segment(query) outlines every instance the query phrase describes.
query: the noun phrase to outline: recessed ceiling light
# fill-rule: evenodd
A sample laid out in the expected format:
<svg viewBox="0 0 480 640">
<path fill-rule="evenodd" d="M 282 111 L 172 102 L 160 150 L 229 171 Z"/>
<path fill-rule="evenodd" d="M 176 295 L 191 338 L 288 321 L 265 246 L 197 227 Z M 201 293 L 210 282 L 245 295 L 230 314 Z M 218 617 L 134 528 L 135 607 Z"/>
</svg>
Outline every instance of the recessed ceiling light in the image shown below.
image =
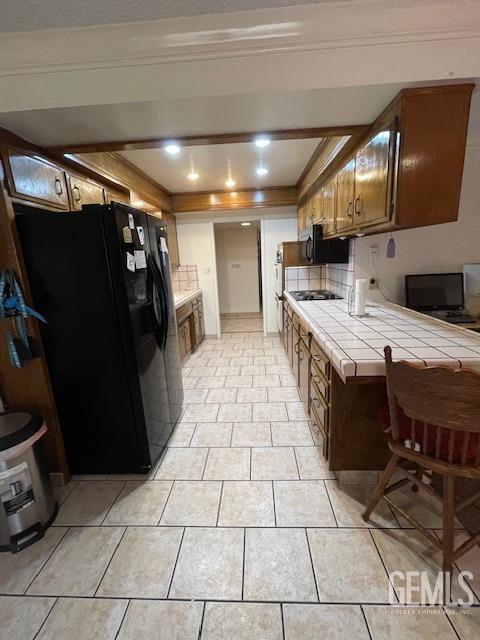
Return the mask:
<svg viewBox="0 0 480 640">
<path fill-rule="evenodd" d="M 199 177 L 199 175 L 197 172 L 193 171 L 192 171 L 187 175 L 188 179 L 192 181 L 196 181 Z"/>
<path fill-rule="evenodd" d="M 174 155 L 178 154 L 180 151 L 180 147 L 177 143 L 173 142 L 169 142 L 171 143 L 166 144 L 164 148 L 167 153 Z"/>
<path fill-rule="evenodd" d="M 255 145 L 258 147 L 263 148 L 269 145 L 271 141 L 269 137 L 263 136 L 259 136 L 259 137 L 255 139 Z"/>
<path fill-rule="evenodd" d="M 256 170 L 256 174 L 260 176 L 264 176 L 268 174 L 268 169 L 264 167 L 258 167 Z"/>
<path fill-rule="evenodd" d="M 241 226 L 251 226 L 251 222 L 243 222 L 242 221 Z"/>
<path fill-rule="evenodd" d="M 230 178 L 226 180 L 225 185 L 225 186 L 229 188 L 233 188 L 236 184 L 236 182 L 231 178 Z"/>
</svg>

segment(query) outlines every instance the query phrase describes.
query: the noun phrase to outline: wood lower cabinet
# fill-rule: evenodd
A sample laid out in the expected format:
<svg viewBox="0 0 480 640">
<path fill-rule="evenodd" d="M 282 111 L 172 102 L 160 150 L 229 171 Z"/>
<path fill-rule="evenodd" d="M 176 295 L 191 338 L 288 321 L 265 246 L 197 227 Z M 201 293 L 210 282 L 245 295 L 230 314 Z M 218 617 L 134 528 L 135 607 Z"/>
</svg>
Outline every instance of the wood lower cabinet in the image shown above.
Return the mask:
<svg viewBox="0 0 480 640">
<path fill-rule="evenodd" d="M 105 204 L 105 193 L 102 186 L 93 182 L 80 178 L 72 176 L 68 176 L 72 205 L 73 210 L 82 210 L 83 205 L 94 204 Z"/>
<path fill-rule="evenodd" d="M 205 336 L 204 316 L 202 296 L 200 295 L 191 301 L 179 307 L 176 311 L 178 331 L 180 355 L 182 364 L 190 354 L 201 342 Z"/>
<path fill-rule="evenodd" d="M 350 378 L 344 383 L 333 367 L 328 357 L 316 341 L 308 329 L 295 313 L 289 303 L 284 301 L 284 313 L 287 336 L 284 340 L 290 366 L 298 387 L 299 395 L 310 418 L 312 431 L 317 444 L 321 449 L 331 471 L 353 470 L 376 470 L 384 468 L 389 456 L 388 438 L 379 427 L 377 416 L 378 412 L 387 402 L 385 379 L 381 377 L 373 378 Z"/>
<path fill-rule="evenodd" d="M 61 169 L 46 160 L 36 157 L 18 154 L 12 152 L 7 154 L 5 165 L 7 180 L 11 196 L 17 199 L 28 201 L 51 208 L 62 210 L 69 210 L 70 206 L 69 201 L 65 174 Z"/>
</svg>

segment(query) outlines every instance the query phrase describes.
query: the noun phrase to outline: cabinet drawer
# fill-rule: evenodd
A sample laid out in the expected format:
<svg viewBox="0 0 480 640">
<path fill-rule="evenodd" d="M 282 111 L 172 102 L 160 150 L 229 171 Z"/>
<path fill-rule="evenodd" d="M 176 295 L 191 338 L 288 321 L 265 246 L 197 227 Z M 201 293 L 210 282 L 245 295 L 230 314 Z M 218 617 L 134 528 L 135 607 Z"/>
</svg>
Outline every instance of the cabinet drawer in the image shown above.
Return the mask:
<svg viewBox="0 0 480 640">
<path fill-rule="evenodd" d="M 310 374 L 310 378 L 311 396 L 321 394 L 327 403 L 330 401 L 330 384 L 327 377 L 324 372 L 320 370 L 311 362 Z"/>
<path fill-rule="evenodd" d="M 329 430 L 329 425 L 328 421 L 329 417 L 329 410 L 322 405 L 316 398 L 310 398 L 310 417 L 316 427 L 323 437 L 327 437 Z"/>
<path fill-rule="evenodd" d="M 63 210 L 69 210 L 69 204 L 65 176 L 62 170 L 47 161 L 34 157 L 11 153 L 8 158 L 10 172 L 9 179 L 9 186 L 12 197 L 27 200 L 46 205 L 53 208 Z"/>
<path fill-rule="evenodd" d="M 83 205 L 94 204 L 104 204 L 105 200 L 105 196 L 103 187 L 95 183 L 73 176 L 69 176 L 69 183 L 73 209 L 77 210 L 81 210 Z"/>
<path fill-rule="evenodd" d="M 192 312 L 193 311 L 192 304 L 189 302 L 179 307 L 176 311 L 177 323 L 179 324 L 189 316 Z"/>
<path fill-rule="evenodd" d="M 330 379 L 330 362 L 327 355 L 323 351 L 313 337 L 310 344 L 310 349 L 312 357 L 312 361 L 326 374 L 328 379 Z"/>
<path fill-rule="evenodd" d="M 298 332 L 300 337 L 308 348 L 309 345 L 310 339 L 310 334 L 309 330 L 305 327 L 301 321 L 299 321 L 298 328 Z"/>
</svg>

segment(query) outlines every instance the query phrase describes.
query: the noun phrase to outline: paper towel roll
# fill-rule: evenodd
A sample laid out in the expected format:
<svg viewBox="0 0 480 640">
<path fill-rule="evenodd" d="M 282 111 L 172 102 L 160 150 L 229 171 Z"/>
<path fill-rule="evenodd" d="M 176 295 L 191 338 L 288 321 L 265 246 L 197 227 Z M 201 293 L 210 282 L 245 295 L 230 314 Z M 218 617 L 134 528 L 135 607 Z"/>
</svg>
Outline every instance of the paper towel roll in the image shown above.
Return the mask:
<svg viewBox="0 0 480 640">
<path fill-rule="evenodd" d="M 357 279 L 355 282 L 355 300 L 354 311 L 355 315 L 361 316 L 365 314 L 365 305 L 366 297 L 367 283 L 366 279 Z"/>
</svg>

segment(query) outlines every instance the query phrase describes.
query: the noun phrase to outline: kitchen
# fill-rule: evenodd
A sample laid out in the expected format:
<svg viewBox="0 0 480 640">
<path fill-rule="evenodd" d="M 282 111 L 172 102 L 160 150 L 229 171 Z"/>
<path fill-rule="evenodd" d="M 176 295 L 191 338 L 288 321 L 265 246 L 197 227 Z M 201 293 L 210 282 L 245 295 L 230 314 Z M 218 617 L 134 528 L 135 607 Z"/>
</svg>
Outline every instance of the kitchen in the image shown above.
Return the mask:
<svg viewBox="0 0 480 640">
<path fill-rule="evenodd" d="M 16 275 L 19 312 L 1 319 L 0 386 L 5 410 L 39 413 L 48 429 L 32 447 L 43 445 L 47 475 L 39 479 L 33 472 L 37 459 L 28 461 L 38 510 L 41 492 L 55 490 L 37 530 L 25 532 L 30 502 L 14 523 L 16 536 L 1 527 L 0 613 L 6 638 L 131 638 L 143 627 L 147 637 L 203 639 L 245 637 L 297 640 L 328 634 L 335 638 L 470 638 L 477 634 L 480 566 L 475 419 L 461 429 L 449 406 L 435 423 L 436 405 L 456 400 L 448 385 L 474 389 L 480 365 L 477 205 L 479 106 L 477 85 L 470 58 L 455 54 L 455 78 L 444 70 L 428 70 L 418 55 L 416 73 L 381 76 L 380 58 L 375 59 L 376 82 L 354 82 L 308 91 L 300 86 L 274 96 L 274 74 L 264 74 L 255 97 L 242 93 L 240 62 L 235 79 L 222 76 L 224 94 L 214 96 L 216 79 L 205 73 L 204 94 L 160 102 L 138 82 L 136 88 L 146 101 L 123 102 L 103 62 L 121 52 L 95 49 L 95 35 L 89 25 L 76 25 L 68 38 L 89 38 L 98 59 L 98 94 L 88 102 L 65 89 L 81 69 L 65 68 L 63 97 L 45 65 L 41 87 L 26 97 L 7 92 L 0 108 L 0 217 L 1 267 Z M 233 17 L 219 13 L 98 26 L 99 34 L 170 33 L 175 22 L 178 51 L 201 54 L 194 32 L 228 29 Z M 409 593 L 415 616 L 397 615 L 403 604 L 400 572 L 422 572 L 432 583 L 451 567 L 466 580 L 473 603 L 462 616 L 456 579 L 451 601 L 434 601 L 436 616 L 428 615 L 419 592 Z M 349 3 L 233 13 L 240 32 L 267 19 L 278 29 L 296 16 L 306 37 L 320 19 L 341 34 Z M 47 30 L 0 34 L 6 68 L 16 67 L 11 38 L 31 47 L 41 45 L 46 65 L 53 52 L 68 51 L 61 23 L 49 50 Z M 443 2 L 428 17 L 412 6 L 396 7 L 396 30 L 415 19 L 420 32 L 456 20 L 458 30 L 473 22 Z M 446 377 L 433 386 L 421 377 L 395 412 L 386 387 L 386 366 L 392 382 L 435 369 Z M 367 39 L 366 13 L 377 11 L 377 28 L 387 40 L 393 3 L 376 0 L 354 17 Z M 257 253 L 225 255 L 223 249 L 243 232 L 257 239 Z M 249 306 L 230 305 L 248 269 Z M 399 413 L 424 387 L 422 408 L 415 405 L 413 425 L 403 425 L 412 412 Z M 13 439 L 0 431 L 2 473 L 13 466 L 3 455 Z M 164 82 L 176 93 L 168 65 L 180 72 L 180 62 L 164 59 Z M 265 38 L 258 64 L 265 64 L 276 43 Z M 432 65 L 435 46 L 424 36 L 411 49 L 429 47 Z M 362 64 L 352 56 L 352 70 L 361 75 Z M 361 55 L 351 42 L 348 55 Z"/>
</svg>

